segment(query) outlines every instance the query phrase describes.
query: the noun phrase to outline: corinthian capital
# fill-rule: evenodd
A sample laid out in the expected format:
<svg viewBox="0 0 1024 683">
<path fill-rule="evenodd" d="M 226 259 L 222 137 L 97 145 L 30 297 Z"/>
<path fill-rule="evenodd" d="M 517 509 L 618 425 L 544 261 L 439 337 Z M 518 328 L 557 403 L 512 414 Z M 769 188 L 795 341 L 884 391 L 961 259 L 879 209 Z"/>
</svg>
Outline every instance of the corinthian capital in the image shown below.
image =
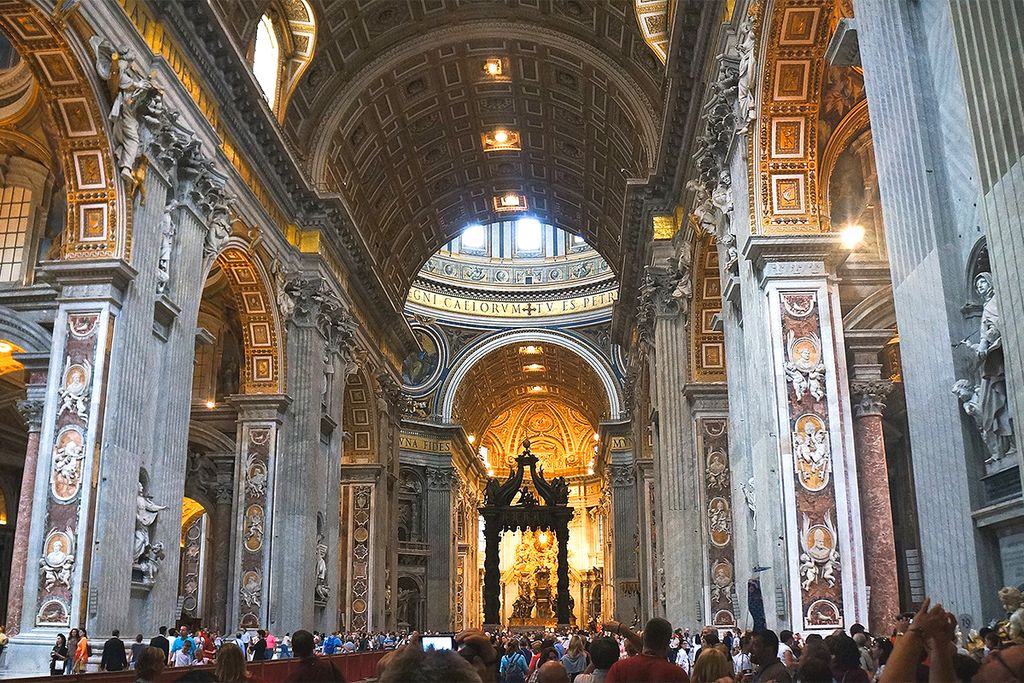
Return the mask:
<svg viewBox="0 0 1024 683">
<path fill-rule="evenodd" d="M 892 388 L 892 382 L 887 379 L 855 379 L 850 382 L 854 414 L 856 418 L 875 415 L 881 416 L 885 408 L 885 400 Z"/>
<path fill-rule="evenodd" d="M 25 422 L 29 432 L 39 432 L 41 428 L 41 424 L 44 406 L 44 401 L 40 399 L 25 399 L 17 402 L 16 408 Z"/>
</svg>

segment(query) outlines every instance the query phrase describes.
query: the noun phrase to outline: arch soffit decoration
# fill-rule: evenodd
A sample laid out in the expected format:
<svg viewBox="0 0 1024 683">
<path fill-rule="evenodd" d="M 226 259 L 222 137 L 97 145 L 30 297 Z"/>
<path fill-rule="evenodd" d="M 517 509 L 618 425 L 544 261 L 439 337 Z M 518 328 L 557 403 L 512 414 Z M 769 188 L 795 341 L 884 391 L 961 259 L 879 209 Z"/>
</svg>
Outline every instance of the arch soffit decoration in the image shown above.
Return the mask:
<svg viewBox="0 0 1024 683">
<path fill-rule="evenodd" d="M 250 250 L 249 244 L 234 236 L 214 260 L 224 272 L 238 310 L 243 334 L 243 345 L 245 361 L 241 379 L 242 392 L 248 394 L 273 394 L 284 393 L 285 369 L 286 360 L 283 351 L 283 336 L 275 299 L 270 296 L 269 280 L 262 264 Z"/>
<path fill-rule="evenodd" d="M 346 434 L 343 446 L 345 463 L 363 463 L 373 461 L 377 454 L 377 404 L 373 384 L 366 369 L 361 368 L 345 377 L 342 428 Z"/>
<path fill-rule="evenodd" d="M 452 423 L 458 390 L 474 366 L 491 352 L 506 347 L 529 344 L 557 346 L 576 355 L 593 370 L 600 385 L 610 418 L 617 418 L 622 412 L 622 401 L 621 388 L 610 365 L 600 352 L 584 341 L 564 333 L 552 330 L 515 330 L 489 336 L 464 350 L 453 360 L 451 372 L 440 388 L 440 415 L 443 422 Z"/>
<path fill-rule="evenodd" d="M 664 65 L 667 61 L 667 54 L 673 11 L 676 3 L 666 0 L 634 0 L 634 10 L 639 27 L 646 43 Z"/>
<path fill-rule="evenodd" d="M 750 156 L 756 191 L 752 193 L 751 229 L 756 234 L 793 234 L 827 232 L 830 228 L 830 221 L 820 186 L 824 180 L 819 163 L 819 119 L 821 114 L 822 90 L 827 65 L 824 57 L 830 35 L 834 27 L 830 12 L 831 0 L 773 0 L 768 13 L 762 17 L 762 58 L 759 62 L 759 112 L 756 134 L 752 139 L 753 152 Z"/>
<path fill-rule="evenodd" d="M 58 132 L 58 156 L 64 172 L 68 201 L 61 250 L 61 259 L 83 259 L 117 257 L 128 259 L 130 255 L 130 208 L 120 190 L 120 180 L 112 161 L 112 150 L 107 131 L 106 105 L 101 106 L 91 69 L 84 70 L 71 42 L 34 4 L 23 0 L 1 0 L 0 5 L 0 27 L 32 71 L 42 93 L 41 99 L 54 130 Z"/>
<path fill-rule="evenodd" d="M 629 183 L 649 177 L 657 146 L 657 105 L 626 69 L 583 41 L 544 27 L 489 21 L 474 21 L 434 31 L 385 53 L 345 84 L 340 73 L 325 84 L 313 110 L 326 112 L 304 120 L 292 111 L 288 122 L 299 124 L 299 139 L 311 138 L 309 155 L 314 185 L 340 193 L 384 271 L 384 280 L 396 283 L 396 295 L 403 295 L 423 263 L 468 223 L 500 220 L 491 199 L 509 189 L 525 195 L 529 208 L 551 223 L 571 232 L 581 232 L 611 265 L 618 264 L 622 226 L 620 222 Z M 483 82 L 467 71 L 469 63 L 495 53 L 510 54 L 528 43 L 532 48 L 509 61 L 533 64 L 535 81 L 514 77 L 500 83 Z M 522 130 L 524 152 L 484 153 L 476 136 L 498 124 Z M 545 72 L 532 50 L 557 51 L 559 68 L 551 67 L 555 84 L 540 88 Z M 503 46 L 489 50 L 466 45 L 466 36 Z M 530 123 L 547 117 L 543 134 L 531 130 Z M 460 131 L 447 139 L 437 137 L 445 129 Z M 387 173 L 381 158 L 392 162 L 394 173 Z M 591 91 L 581 83 L 592 83 L 596 98 L 582 93 Z M 604 145 L 585 145 L 591 139 L 607 140 Z M 410 196 L 410 201 L 394 203 L 396 196 Z M 422 167 L 421 173 L 409 173 L 409 165 Z M 426 82 L 445 83 L 435 91 Z M 588 135 L 579 134 L 583 126 L 593 130 Z M 637 125 L 618 126 L 620 119 Z M 579 125 L 565 125 L 570 117 Z"/>
<path fill-rule="evenodd" d="M 203 448 L 207 454 L 233 454 L 236 449 L 236 443 L 234 439 L 229 437 L 219 430 L 208 426 L 198 421 L 192 420 L 189 424 L 188 441 Z"/>
</svg>

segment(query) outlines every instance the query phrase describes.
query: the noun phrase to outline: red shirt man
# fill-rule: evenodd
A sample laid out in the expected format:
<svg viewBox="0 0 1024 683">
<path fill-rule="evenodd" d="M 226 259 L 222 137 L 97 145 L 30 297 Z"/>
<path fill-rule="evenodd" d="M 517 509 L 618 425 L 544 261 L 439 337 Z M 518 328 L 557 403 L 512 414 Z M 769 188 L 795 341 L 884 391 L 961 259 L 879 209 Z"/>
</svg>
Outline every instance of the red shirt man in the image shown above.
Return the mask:
<svg viewBox="0 0 1024 683">
<path fill-rule="evenodd" d="M 667 660 L 672 631 L 670 623 L 664 619 L 654 618 L 647 622 L 642 635 L 642 654 L 619 660 L 611 666 L 605 679 L 605 683 L 688 683 L 689 679 L 685 671 Z"/>
</svg>

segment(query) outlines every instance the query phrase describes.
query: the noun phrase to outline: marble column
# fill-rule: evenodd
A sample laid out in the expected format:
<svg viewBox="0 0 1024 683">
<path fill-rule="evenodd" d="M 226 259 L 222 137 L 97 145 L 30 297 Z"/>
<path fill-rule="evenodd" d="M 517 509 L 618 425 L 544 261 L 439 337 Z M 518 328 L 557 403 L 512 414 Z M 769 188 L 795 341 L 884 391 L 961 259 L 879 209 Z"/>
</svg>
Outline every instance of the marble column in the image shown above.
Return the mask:
<svg viewBox="0 0 1024 683">
<path fill-rule="evenodd" d="M 454 572 L 453 547 L 451 522 L 452 516 L 452 485 L 455 473 L 452 467 L 428 467 L 426 471 L 427 485 L 426 539 L 432 552 L 427 564 L 425 593 L 426 603 L 426 620 L 425 625 L 427 629 L 444 631 L 451 629 L 452 617 L 450 608 L 451 602 L 452 576 Z"/>
<path fill-rule="evenodd" d="M 39 436 L 43 415 L 45 384 L 45 364 L 39 368 L 30 368 L 26 362 L 26 371 L 29 376 L 29 383 L 26 389 L 27 399 L 18 402 L 17 409 L 25 421 L 28 431 L 28 438 L 19 498 L 9 585 L 15 589 L 9 592 L 6 630 L 9 637 L 16 635 L 21 627 L 24 595 L 20 587 L 24 585 L 29 552 L 29 533 L 39 448 Z M 42 371 L 42 384 L 32 383 L 32 377 L 38 370 Z"/>
<path fill-rule="evenodd" d="M 882 420 L 886 397 L 892 388 L 892 383 L 880 377 L 876 379 L 852 379 L 851 385 L 854 419 L 854 437 L 859 487 L 861 523 L 867 533 L 864 539 L 864 559 L 866 579 L 869 587 L 868 629 L 879 634 L 890 626 L 893 615 L 900 611 L 900 606 L 894 531 Z"/>
<path fill-rule="evenodd" d="M 229 600 L 229 596 L 234 597 L 230 591 L 230 569 L 233 557 L 231 552 L 220 551 L 212 553 L 211 569 L 209 575 L 211 584 L 210 595 L 208 602 L 209 627 L 223 634 L 235 628 L 235 624 L 228 621 L 233 600 Z M 230 480 L 218 480 L 215 490 L 215 500 L 216 506 L 212 516 L 213 530 L 213 542 L 218 550 L 234 548 L 237 540 L 233 531 L 232 517 L 234 488 Z"/>
</svg>

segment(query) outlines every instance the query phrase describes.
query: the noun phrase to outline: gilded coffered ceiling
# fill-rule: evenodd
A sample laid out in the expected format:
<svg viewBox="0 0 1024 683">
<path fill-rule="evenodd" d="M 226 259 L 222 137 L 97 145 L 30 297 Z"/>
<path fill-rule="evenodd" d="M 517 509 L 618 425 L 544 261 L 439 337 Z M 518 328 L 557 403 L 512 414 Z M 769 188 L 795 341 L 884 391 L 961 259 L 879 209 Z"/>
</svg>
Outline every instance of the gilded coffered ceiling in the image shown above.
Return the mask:
<svg viewBox="0 0 1024 683">
<path fill-rule="evenodd" d="M 453 418 L 463 426 L 468 434 L 479 436 L 483 434 L 496 416 L 517 404 L 536 400 L 553 401 L 577 411 L 588 423 L 592 432 L 609 413 L 608 400 L 602 383 L 594 370 L 581 358 L 573 352 L 560 346 L 541 344 L 531 345 L 538 353 L 531 354 L 521 353 L 528 345 L 515 344 L 502 347 L 486 355 L 473 366 L 460 384 L 456 392 L 453 413 Z"/>
<path fill-rule="evenodd" d="M 494 198 L 511 190 L 524 196 L 531 212 L 559 227 L 585 236 L 616 270 L 621 260 L 629 185 L 648 180 L 654 165 L 661 114 L 665 67 L 641 34 L 632 0 L 323 0 L 310 3 L 317 16 L 317 50 L 284 115 L 284 133 L 319 194 L 342 198 L 386 287 L 400 301 L 423 262 L 469 223 L 496 220 Z M 211 0 L 243 52 L 268 0 Z M 520 133 L 519 150 L 484 152 L 480 136 L 498 126 Z M 488 76 L 483 67 L 491 57 L 502 61 L 501 76 Z"/>
</svg>

